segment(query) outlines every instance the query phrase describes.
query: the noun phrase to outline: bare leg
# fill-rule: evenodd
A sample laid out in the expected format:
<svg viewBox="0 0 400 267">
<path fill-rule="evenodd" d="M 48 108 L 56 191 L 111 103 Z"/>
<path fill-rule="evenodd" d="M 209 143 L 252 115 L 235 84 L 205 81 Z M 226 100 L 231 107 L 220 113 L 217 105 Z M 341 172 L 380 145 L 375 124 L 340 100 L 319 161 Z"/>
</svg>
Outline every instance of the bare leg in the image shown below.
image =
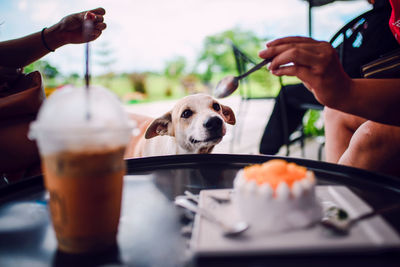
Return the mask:
<svg viewBox="0 0 400 267">
<path fill-rule="evenodd" d="M 351 139 L 354 133 L 360 125 L 366 121 L 365 119 L 325 107 L 324 111 L 325 131 L 325 141 L 326 161 L 333 163 L 338 163 L 339 160 L 348 147 Z"/>
<path fill-rule="evenodd" d="M 398 175 L 397 170 L 398 168 L 396 164 L 400 158 L 400 127 L 391 126 L 370 121 L 366 121 L 357 129 L 351 139 L 347 149 L 340 158 L 338 163 L 342 164 L 374 171 L 384 172 Z"/>
</svg>

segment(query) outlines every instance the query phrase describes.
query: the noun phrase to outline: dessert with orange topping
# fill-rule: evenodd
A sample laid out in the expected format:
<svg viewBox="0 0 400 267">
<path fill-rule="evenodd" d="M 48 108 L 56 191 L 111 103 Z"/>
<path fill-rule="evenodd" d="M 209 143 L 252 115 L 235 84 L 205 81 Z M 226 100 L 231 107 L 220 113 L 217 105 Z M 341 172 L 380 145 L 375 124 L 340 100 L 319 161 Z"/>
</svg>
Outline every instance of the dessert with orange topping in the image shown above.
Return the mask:
<svg viewBox="0 0 400 267">
<path fill-rule="evenodd" d="M 307 226 L 321 218 L 322 214 L 321 208 L 315 197 L 315 188 L 316 180 L 313 172 L 302 166 L 279 159 L 274 159 L 261 164 L 257 164 L 246 167 L 239 171 L 234 181 L 234 199 L 236 204 L 242 217 L 252 225 L 253 231 L 266 231 L 273 232 L 298 228 Z"/>
</svg>

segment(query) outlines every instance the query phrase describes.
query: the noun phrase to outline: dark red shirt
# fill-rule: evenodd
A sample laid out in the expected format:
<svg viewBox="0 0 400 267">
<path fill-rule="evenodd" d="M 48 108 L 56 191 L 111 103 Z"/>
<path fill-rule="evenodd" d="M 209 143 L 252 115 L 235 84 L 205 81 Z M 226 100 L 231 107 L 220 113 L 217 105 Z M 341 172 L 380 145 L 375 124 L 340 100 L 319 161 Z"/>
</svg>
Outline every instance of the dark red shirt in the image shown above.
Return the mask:
<svg viewBox="0 0 400 267">
<path fill-rule="evenodd" d="M 389 22 L 389 26 L 394 36 L 399 44 L 400 44 L 400 0 L 390 0 L 391 5 L 392 7 L 392 11 L 391 16 Z"/>
</svg>

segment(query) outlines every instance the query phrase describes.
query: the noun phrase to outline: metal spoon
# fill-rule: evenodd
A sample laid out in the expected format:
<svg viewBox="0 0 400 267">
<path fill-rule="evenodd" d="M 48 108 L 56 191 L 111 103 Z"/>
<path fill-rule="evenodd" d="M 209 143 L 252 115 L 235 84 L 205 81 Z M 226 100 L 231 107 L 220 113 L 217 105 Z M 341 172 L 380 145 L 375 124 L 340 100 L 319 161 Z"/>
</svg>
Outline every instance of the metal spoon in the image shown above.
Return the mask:
<svg viewBox="0 0 400 267">
<path fill-rule="evenodd" d="M 190 199 L 198 204 L 199 202 L 199 195 L 194 194 L 187 190 L 185 190 L 184 193 L 187 198 Z"/>
<path fill-rule="evenodd" d="M 271 59 L 266 59 L 261 62 L 243 74 L 242 74 L 238 76 L 228 76 L 222 79 L 217 85 L 214 91 L 214 96 L 218 98 L 222 98 L 228 96 L 234 92 L 238 87 L 239 85 L 239 81 L 250 74 L 257 70 L 258 70 L 270 62 L 271 62 Z"/>
<path fill-rule="evenodd" d="M 231 202 L 229 201 L 231 201 L 229 197 L 225 198 L 217 196 L 211 195 L 208 196 L 219 204 L 226 204 Z M 189 191 L 185 190 L 187 191 L 184 191 L 185 196 L 189 199 L 197 203 L 199 202 L 199 195 L 194 194 Z"/>
<path fill-rule="evenodd" d="M 335 233 L 341 235 L 347 235 L 352 227 L 357 223 L 362 220 L 381 214 L 398 209 L 400 208 L 400 204 L 395 204 L 390 206 L 372 211 L 355 218 L 349 220 L 347 216 L 342 216 L 339 214 L 347 214 L 347 212 L 340 208 L 336 208 L 338 216 L 328 216 L 322 219 L 320 223 L 323 226 L 331 230 Z"/>
<path fill-rule="evenodd" d="M 223 222 L 210 213 L 208 211 L 197 206 L 188 200 L 183 198 L 178 198 L 176 199 L 175 200 L 175 204 L 191 211 L 197 213 L 205 218 L 211 222 L 215 223 L 217 225 L 223 230 L 223 234 L 228 237 L 232 237 L 237 236 L 245 232 L 249 227 L 249 226 L 246 222 L 240 221 L 235 223 L 231 225 L 229 225 L 224 222 Z"/>
</svg>

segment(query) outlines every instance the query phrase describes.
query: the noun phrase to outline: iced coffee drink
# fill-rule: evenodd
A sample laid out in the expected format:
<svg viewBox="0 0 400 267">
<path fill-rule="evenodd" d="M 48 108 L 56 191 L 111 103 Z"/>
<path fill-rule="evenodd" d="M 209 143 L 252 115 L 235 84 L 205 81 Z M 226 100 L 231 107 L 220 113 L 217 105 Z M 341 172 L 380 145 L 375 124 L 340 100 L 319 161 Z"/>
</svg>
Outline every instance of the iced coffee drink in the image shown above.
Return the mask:
<svg viewBox="0 0 400 267">
<path fill-rule="evenodd" d="M 103 250 L 115 244 L 116 240 L 121 207 L 121 202 L 123 179 L 125 172 L 125 164 L 123 158 L 125 147 L 130 138 L 131 126 L 123 110 L 105 90 L 101 88 L 91 89 L 91 99 L 98 101 L 90 103 L 91 118 L 88 122 L 83 111 L 85 103 L 81 101 L 79 88 L 69 88 L 64 92 L 60 92 L 61 96 L 57 95 L 51 96 L 40 112 L 37 121 L 31 126 L 31 134 L 38 142 L 41 155 L 45 186 L 50 195 L 49 207 L 55 232 L 60 250 L 71 253 L 81 253 L 99 251 Z M 58 123 L 52 116 L 52 108 L 68 107 L 68 101 L 74 107 L 82 105 L 82 114 L 78 114 L 80 109 L 67 112 L 62 111 L 53 113 L 59 115 L 64 119 L 62 123 Z"/>
</svg>

